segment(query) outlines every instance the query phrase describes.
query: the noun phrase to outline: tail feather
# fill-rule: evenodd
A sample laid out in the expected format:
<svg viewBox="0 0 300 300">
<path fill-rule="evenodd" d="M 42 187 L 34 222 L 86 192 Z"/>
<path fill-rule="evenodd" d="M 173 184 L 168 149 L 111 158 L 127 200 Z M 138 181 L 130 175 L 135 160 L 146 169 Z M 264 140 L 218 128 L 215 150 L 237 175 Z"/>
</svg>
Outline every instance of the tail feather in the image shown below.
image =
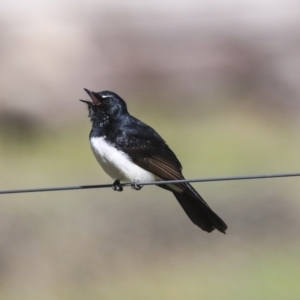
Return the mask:
<svg viewBox="0 0 300 300">
<path fill-rule="evenodd" d="M 190 193 L 184 191 L 183 193 L 177 192 L 172 192 L 192 222 L 203 230 L 208 232 L 212 232 L 215 229 L 225 234 L 227 226 L 221 218 L 215 213 L 212 210 L 197 192 L 197 196 Z"/>
</svg>

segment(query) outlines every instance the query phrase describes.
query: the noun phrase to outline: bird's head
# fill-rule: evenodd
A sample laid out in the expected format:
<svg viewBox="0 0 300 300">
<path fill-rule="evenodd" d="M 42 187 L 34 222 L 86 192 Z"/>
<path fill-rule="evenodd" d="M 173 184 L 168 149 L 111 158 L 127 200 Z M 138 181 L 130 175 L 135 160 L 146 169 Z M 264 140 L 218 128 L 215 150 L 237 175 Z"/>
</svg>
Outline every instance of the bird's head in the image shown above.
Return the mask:
<svg viewBox="0 0 300 300">
<path fill-rule="evenodd" d="M 92 101 L 80 100 L 88 105 L 89 112 L 89 116 L 92 120 L 100 118 L 104 118 L 102 116 L 113 117 L 123 113 L 127 113 L 127 107 L 125 101 L 120 97 L 116 94 L 110 91 L 105 91 L 97 92 L 89 91 L 88 89 L 84 89 L 90 97 Z"/>
</svg>

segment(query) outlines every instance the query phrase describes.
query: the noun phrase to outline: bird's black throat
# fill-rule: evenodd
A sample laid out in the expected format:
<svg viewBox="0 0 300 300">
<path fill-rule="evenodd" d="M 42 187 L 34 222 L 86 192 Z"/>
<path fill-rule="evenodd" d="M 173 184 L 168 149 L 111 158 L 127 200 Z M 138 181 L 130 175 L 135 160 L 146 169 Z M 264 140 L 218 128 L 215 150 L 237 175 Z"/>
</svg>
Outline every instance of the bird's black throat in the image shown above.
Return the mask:
<svg viewBox="0 0 300 300">
<path fill-rule="evenodd" d="M 90 138 L 95 137 L 101 137 L 105 136 L 106 139 L 113 144 L 117 144 L 118 140 L 123 134 L 126 130 L 125 128 L 129 126 L 133 117 L 126 111 L 121 111 L 117 114 L 113 115 L 110 115 L 105 112 L 98 113 L 99 111 L 95 114 L 93 114 L 93 117 L 90 117 L 92 124 L 92 128 L 90 134 Z"/>
</svg>

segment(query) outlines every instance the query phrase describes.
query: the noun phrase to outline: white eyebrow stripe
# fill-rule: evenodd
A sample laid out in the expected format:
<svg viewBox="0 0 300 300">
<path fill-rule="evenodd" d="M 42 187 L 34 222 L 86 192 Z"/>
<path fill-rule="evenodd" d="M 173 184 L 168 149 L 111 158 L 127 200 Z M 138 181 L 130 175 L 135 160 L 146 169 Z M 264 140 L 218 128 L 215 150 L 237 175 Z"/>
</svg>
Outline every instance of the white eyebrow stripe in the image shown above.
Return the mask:
<svg viewBox="0 0 300 300">
<path fill-rule="evenodd" d="M 101 95 L 102 98 L 108 98 L 112 97 L 112 95 Z"/>
</svg>

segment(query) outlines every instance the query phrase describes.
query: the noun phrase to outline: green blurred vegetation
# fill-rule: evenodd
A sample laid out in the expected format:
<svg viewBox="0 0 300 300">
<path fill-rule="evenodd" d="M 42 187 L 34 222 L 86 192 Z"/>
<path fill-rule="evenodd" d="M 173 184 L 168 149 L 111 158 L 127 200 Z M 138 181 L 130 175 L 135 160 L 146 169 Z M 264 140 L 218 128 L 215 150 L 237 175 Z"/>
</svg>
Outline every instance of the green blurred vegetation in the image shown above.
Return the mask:
<svg viewBox="0 0 300 300">
<path fill-rule="evenodd" d="M 300 247 L 299 196 L 298 178 L 247 181 L 195 184 L 197 189 L 214 209 L 228 224 L 229 228 L 226 237 L 216 232 L 209 235 L 193 226 L 170 194 L 155 187 L 145 187 L 140 193 L 128 189 L 119 194 L 108 189 L 12 195 L 2 195 L 0 203 L 0 298 L 9 300 L 16 299 L 216 299 L 296 299 L 300 292 L 298 277 L 300 271 L 299 254 Z M 187 178 L 213 176 L 300 171 L 299 157 L 300 146 L 296 122 L 283 117 L 281 119 L 248 106 L 232 106 L 196 113 L 193 107 L 185 112 L 170 109 L 166 111 L 151 107 L 130 106 L 130 112 L 157 129 L 176 153 L 184 166 L 184 173 Z M 85 113 L 79 121 L 54 127 L 40 128 L 28 136 L 20 128 L 18 132 L 2 129 L 0 148 L 1 166 L 0 173 L 2 189 L 106 183 L 111 181 L 97 164 L 89 148 L 88 139 L 90 125 Z"/>
</svg>

